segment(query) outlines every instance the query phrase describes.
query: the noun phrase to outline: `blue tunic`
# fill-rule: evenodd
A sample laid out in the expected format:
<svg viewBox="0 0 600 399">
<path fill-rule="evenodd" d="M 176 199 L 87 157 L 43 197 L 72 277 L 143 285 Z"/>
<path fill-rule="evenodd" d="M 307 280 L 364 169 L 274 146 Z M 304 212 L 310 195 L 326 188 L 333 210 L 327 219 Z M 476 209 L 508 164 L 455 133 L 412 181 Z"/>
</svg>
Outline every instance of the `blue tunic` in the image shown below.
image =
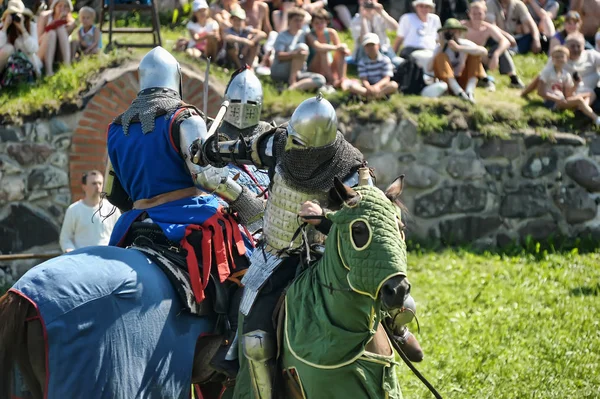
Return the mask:
<svg viewBox="0 0 600 399">
<path fill-rule="evenodd" d="M 215 326 L 212 318 L 194 316 L 182 310 L 182 305 L 177 294 L 165 274 L 143 254 L 134 250 L 103 246 L 84 248 L 45 262 L 29 271 L 11 289 L 28 298 L 37 307 L 46 331 L 47 363 L 47 399 L 82 398 L 130 399 L 135 398 L 189 398 L 194 351 L 197 338 L 203 333 L 210 333 Z"/>
</svg>

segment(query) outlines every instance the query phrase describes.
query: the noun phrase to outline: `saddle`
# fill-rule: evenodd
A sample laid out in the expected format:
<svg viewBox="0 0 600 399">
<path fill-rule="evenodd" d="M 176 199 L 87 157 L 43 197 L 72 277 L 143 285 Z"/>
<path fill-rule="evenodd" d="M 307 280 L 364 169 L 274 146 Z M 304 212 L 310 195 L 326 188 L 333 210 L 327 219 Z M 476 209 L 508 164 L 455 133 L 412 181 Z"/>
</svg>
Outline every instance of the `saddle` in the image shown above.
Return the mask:
<svg viewBox="0 0 600 399">
<path fill-rule="evenodd" d="M 233 342 L 233 338 L 237 329 L 237 311 L 241 297 L 239 287 L 238 273 L 243 273 L 245 269 L 240 271 L 221 284 L 215 270 L 211 270 L 209 283 L 206 289 L 206 298 L 199 304 L 195 299 L 186 262 L 187 250 L 182 248 L 181 244 L 168 239 L 160 227 L 156 224 L 143 222 L 134 222 L 129 230 L 125 239 L 126 247 L 142 252 L 161 268 L 172 284 L 179 296 L 184 310 L 198 316 L 207 316 L 216 313 L 217 321 L 213 335 L 223 336 L 223 344 L 211 361 L 210 366 L 228 379 L 234 378 L 237 373 L 238 362 L 225 360 L 226 356 Z M 197 249 L 196 254 L 197 258 L 201 260 L 200 245 L 194 245 L 202 242 L 202 230 L 192 231 L 187 240 Z M 199 268 L 203 264 L 199 261 Z"/>
</svg>

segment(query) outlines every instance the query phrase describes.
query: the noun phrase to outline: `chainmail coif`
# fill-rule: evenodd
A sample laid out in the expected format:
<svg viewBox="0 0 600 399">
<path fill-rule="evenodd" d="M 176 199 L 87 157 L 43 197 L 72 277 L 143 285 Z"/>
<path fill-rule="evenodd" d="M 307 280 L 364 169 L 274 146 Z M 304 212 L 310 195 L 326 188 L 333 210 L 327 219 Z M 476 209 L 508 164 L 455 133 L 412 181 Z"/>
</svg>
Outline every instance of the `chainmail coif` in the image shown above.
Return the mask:
<svg viewBox="0 0 600 399">
<path fill-rule="evenodd" d="M 142 132 L 146 134 L 154 130 L 156 117 L 164 115 L 169 119 L 173 114 L 183 103 L 179 96 L 179 93 L 171 89 L 165 88 L 150 88 L 140 92 L 126 111 L 115 119 L 113 123 L 121 124 L 125 135 L 127 135 L 130 123 L 141 122 Z"/>
<path fill-rule="evenodd" d="M 285 145 L 287 136 L 285 130 L 280 130 L 275 138 L 278 157 L 276 169 L 288 184 L 302 191 L 327 191 L 333 187 L 334 176 L 343 181 L 353 170 L 361 166 L 365 161 L 362 153 L 345 140 L 344 136 L 339 131 L 334 142 L 328 145 L 317 148 L 285 150 Z"/>
</svg>

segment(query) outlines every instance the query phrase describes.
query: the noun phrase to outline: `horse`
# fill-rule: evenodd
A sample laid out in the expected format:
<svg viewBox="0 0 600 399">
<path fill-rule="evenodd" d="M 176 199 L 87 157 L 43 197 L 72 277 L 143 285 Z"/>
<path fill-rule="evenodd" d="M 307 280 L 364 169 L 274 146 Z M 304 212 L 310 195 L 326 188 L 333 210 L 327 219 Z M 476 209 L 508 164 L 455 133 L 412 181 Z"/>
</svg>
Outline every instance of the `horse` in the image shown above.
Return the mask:
<svg viewBox="0 0 600 399">
<path fill-rule="evenodd" d="M 0 399 L 10 398 L 16 365 L 30 396 L 36 399 L 79 397 L 94 398 L 190 398 L 193 384 L 204 384 L 200 397 L 217 399 L 221 394 L 222 383 L 208 383 L 216 374 L 208 363 L 223 343 L 223 337 L 213 334 L 217 319 L 213 312 L 203 316 L 193 315 L 183 309 L 180 297 L 164 272 L 149 257 L 137 250 L 106 246 L 82 248 L 45 262 L 28 271 L 0 300 Z"/>
<path fill-rule="evenodd" d="M 407 261 L 399 196 L 402 190 L 402 178 L 398 178 L 385 192 L 371 186 L 358 186 L 353 189 L 336 180 L 335 187 L 342 204 L 340 210 L 326 214 L 326 218 L 334 223 L 326 241 L 324 255 L 314 266 L 310 267 L 297 277 L 287 290 L 278 318 L 280 366 L 284 381 L 282 385 L 286 398 L 402 398 L 397 378 L 395 356 L 382 325 L 390 310 L 401 308 L 410 289 L 406 279 Z"/>
<path fill-rule="evenodd" d="M 73 397 L 114 398 L 189 398 L 192 382 L 213 389 L 202 392 L 204 398 L 220 397 L 221 384 L 207 385 L 216 372 L 207 364 L 222 344 L 222 337 L 209 335 L 217 321 L 214 315 L 199 317 L 183 312 L 177 292 L 160 268 L 142 252 L 118 247 L 88 247 L 49 260 L 27 272 L 0 300 L 0 399 L 9 398 L 13 371 L 16 365 L 34 399 Z M 307 370 L 341 373 L 352 367 L 364 382 L 383 381 L 395 393 L 398 383 L 390 374 L 393 364 L 393 353 L 380 323 L 387 310 L 401 307 L 406 294 L 406 249 L 401 230 L 401 214 L 395 202 L 401 190 L 401 182 L 397 181 L 385 193 L 374 187 L 358 187 L 354 191 L 336 179 L 335 191 L 344 204 L 339 211 L 326 215 L 333 223 L 323 259 L 299 277 L 286 292 L 284 312 L 280 313 L 285 344 L 282 353 L 282 364 L 288 379 L 288 393 L 307 392 L 310 397 L 338 397 L 340 392 L 314 395 L 315 390 L 332 390 L 331 381 L 307 380 Z M 356 316 L 356 320 L 338 320 L 332 312 L 351 312 Z M 335 329 L 346 333 L 339 341 L 324 341 Z M 369 394 L 364 397 L 381 397 L 386 388 L 374 388 L 378 395 Z M 319 334 L 298 339 L 300 331 Z M 383 366 L 383 370 L 372 370 L 371 364 Z M 314 358 L 307 350 L 321 355 L 322 359 Z M 319 337 L 315 351 L 308 349 Z"/>
</svg>

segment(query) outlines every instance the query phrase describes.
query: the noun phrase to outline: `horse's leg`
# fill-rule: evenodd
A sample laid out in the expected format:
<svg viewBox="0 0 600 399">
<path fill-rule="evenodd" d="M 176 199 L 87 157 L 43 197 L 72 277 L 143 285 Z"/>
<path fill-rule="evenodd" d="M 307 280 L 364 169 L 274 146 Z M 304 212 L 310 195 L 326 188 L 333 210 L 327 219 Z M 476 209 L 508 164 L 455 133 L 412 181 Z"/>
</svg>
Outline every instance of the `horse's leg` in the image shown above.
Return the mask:
<svg viewBox="0 0 600 399">
<path fill-rule="evenodd" d="M 12 388 L 14 365 L 18 364 L 21 373 L 28 387 L 35 396 L 35 399 L 41 398 L 41 391 L 36 392 L 37 383 L 31 369 L 28 359 L 26 336 L 27 336 L 26 321 L 32 307 L 28 301 L 16 294 L 9 292 L 0 298 L 0 330 L 0 368 L 0 399 L 10 398 Z"/>
<path fill-rule="evenodd" d="M 43 328 L 36 309 L 30 306 L 30 311 L 28 315 L 27 332 L 27 360 L 29 377 L 33 379 L 30 384 L 30 388 L 35 399 L 39 398 L 43 398 L 43 394 L 46 378 L 46 357 L 44 333 Z"/>
</svg>

